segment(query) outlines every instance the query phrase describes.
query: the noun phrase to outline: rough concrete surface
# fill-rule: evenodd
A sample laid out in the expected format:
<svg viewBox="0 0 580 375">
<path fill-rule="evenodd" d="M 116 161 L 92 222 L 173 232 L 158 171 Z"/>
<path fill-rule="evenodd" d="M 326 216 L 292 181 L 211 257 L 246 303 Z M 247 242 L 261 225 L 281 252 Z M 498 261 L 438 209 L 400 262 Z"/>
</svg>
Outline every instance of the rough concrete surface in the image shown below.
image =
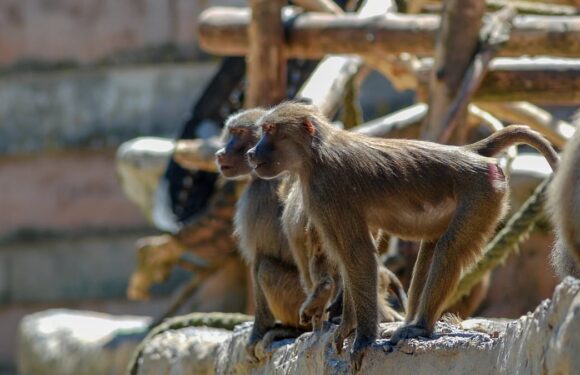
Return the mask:
<svg viewBox="0 0 580 375">
<path fill-rule="evenodd" d="M 460 323 L 439 322 L 433 337 L 403 341 L 396 346 L 391 345 L 388 339 L 398 324 L 385 324 L 381 326 L 383 338 L 376 341 L 366 353 L 362 370 L 364 374 L 394 373 L 399 374 L 507 374 L 511 375 L 546 374 L 575 374 L 580 368 L 580 280 L 568 278 L 556 288 L 552 299 L 542 302 L 534 312 L 515 320 L 501 320 L 471 319 Z M 256 365 L 250 364 L 246 358 L 244 347 L 251 328 L 251 322 L 237 326 L 233 333 L 218 329 L 201 327 L 171 330 L 158 335 L 146 343 L 138 372 L 142 375 L 163 374 L 179 375 L 202 374 L 351 374 L 348 353 L 352 337 L 346 343 L 340 356 L 330 345 L 334 327 L 322 333 L 307 333 L 295 340 L 288 339 L 274 343 L 268 350 L 270 358 Z M 139 337 L 147 319 L 138 317 L 113 317 L 96 313 L 49 310 L 25 317 L 20 326 L 19 371 L 20 375 L 67 374 L 122 374 Z"/>
<path fill-rule="evenodd" d="M 448 323 L 439 323 L 435 334 L 429 339 L 414 339 L 402 342 L 397 346 L 392 346 L 387 338 L 379 340 L 368 350 L 363 364 L 362 373 L 367 374 L 395 373 L 400 374 L 514 374 L 518 375 L 537 374 L 572 374 L 580 371 L 580 293 L 580 280 L 567 278 L 556 290 L 552 299 L 542 302 L 534 312 L 513 321 L 499 322 L 480 319 L 473 319 L 462 322 L 461 327 Z M 333 329 L 321 334 L 305 334 L 295 340 L 284 340 L 273 345 L 271 358 L 254 367 L 246 361 L 244 346 L 251 326 L 240 326 L 217 346 L 215 363 L 211 363 L 204 355 L 202 362 L 196 362 L 196 354 L 213 352 L 217 337 L 209 336 L 195 329 L 173 331 L 165 333 L 162 340 L 167 349 L 159 347 L 161 338 L 150 342 L 147 346 L 139 374 L 157 374 L 162 367 L 168 373 L 178 375 L 208 373 L 231 374 L 349 374 L 351 370 L 347 357 L 350 341 L 341 355 L 337 355 L 330 345 Z M 191 357 L 184 356 L 179 343 L 185 342 L 208 346 L 208 351 L 188 349 Z M 386 324 L 381 326 L 387 336 L 395 329 L 396 324 Z M 207 363 L 207 367 L 200 370 L 199 363 Z M 194 340 L 189 335 L 195 335 L 199 341 Z M 198 363 L 188 367 L 185 363 Z"/>
<path fill-rule="evenodd" d="M 20 324 L 18 363 L 18 373 L 22 375 L 41 375 L 46 374 L 73 375 L 122 374 L 127 362 L 140 339 L 142 339 L 145 328 L 149 322 L 149 318 L 124 316 L 114 317 L 110 315 L 91 312 L 73 312 L 65 310 L 48 310 L 25 317 Z"/>
</svg>

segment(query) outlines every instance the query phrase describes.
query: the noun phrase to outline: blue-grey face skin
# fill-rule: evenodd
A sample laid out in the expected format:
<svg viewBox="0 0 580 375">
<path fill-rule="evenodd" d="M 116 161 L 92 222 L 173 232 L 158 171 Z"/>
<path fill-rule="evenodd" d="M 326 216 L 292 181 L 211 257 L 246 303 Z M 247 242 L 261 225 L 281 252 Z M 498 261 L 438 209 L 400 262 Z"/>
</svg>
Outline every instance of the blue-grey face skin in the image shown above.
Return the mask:
<svg viewBox="0 0 580 375">
<path fill-rule="evenodd" d="M 282 165 L 276 159 L 277 154 L 271 135 L 267 134 L 263 134 L 263 135 L 259 142 L 251 149 L 247 153 L 249 162 L 255 172 L 260 178 L 267 179 L 275 178 L 285 171 L 278 169 Z"/>
<path fill-rule="evenodd" d="M 225 177 L 229 179 L 234 179 L 242 177 L 251 173 L 252 169 L 248 162 L 246 154 L 249 148 L 253 146 L 257 141 L 258 136 L 247 130 L 241 131 L 236 131 L 232 130 L 225 146 L 225 147 L 216 152 L 216 160 L 220 173 Z"/>
</svg>

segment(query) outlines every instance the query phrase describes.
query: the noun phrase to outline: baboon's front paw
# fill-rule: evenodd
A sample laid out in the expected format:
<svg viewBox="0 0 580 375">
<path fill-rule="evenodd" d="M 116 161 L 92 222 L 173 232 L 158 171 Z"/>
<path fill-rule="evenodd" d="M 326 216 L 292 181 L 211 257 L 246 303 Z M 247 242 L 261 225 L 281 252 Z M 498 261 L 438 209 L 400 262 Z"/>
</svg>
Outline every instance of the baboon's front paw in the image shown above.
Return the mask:
<svg viewBox="0 0 580 375">
<path fill-rule="evenodd" d="M 272 351 L 267 349 L 271 345 L 271 341 L 261 340 L 260 339 L 255 346 L 254 351 L 254 357 L 256 361 L 262 361 L 268 358 L 272 355 Z"/>
<path fill-rule="evenodd" d="M 336 330 L 333 337 L 333 341 L 334 347 L 337 353 L 341 354 L 344 343 L 344 342 L 349 335 L 352 331 L 353 330 L 344 328 L 344 325 L 340 325 Z"/>
<path fill-rule="evenodd" d="M 431 335 L 431 331 L 425 327 L 420 325 L 411 324 L 407 325 L 401 327 L 396 330 L 390 340 L 392 344 L 397 344 L 401 340 L 409 339 L 413 338 L 422 337 L 428 337 Z"/>
<path fill-rule="evenodd" d="M 306 309 L 301 309 L 300 312 L 300 324 L 304 326 L 311 324 L 313 315 Z"/>
<path fill-rule="evenodd" d="M 367 348 L 375 341 L 374 337 L 369 337 L 365 336 L 359 337 L 357 336 L 351 350 L 350 354 L 351 364 L 354 372 L 358 372 L 362 369 L 362 364 Z"/>
<path fill-rule="evenodd" d="M 252 336 L 248 341 L 245 348 L 249 362 L 255 363 L 259 362 L 259 358 L 256 354 L 256 347 L 261 340 L 261 338 L 256 336 Z"/>
</svg>

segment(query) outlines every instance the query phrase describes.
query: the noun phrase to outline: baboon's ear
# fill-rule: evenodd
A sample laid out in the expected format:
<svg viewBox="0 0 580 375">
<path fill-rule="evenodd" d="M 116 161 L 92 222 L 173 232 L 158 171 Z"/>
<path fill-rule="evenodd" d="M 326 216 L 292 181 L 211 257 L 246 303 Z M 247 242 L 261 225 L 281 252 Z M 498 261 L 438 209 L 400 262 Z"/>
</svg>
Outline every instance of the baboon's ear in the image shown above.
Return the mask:
<svg viewBox="0 0 580 375">
<path fill-rule="evenodd" d="M 314 136 L 314 135 L 316 132 L 315 126 L 314 125 L 310 119 L 305 119 L 303 123 L 304 126 L 309 135 Z"/>
</svg>

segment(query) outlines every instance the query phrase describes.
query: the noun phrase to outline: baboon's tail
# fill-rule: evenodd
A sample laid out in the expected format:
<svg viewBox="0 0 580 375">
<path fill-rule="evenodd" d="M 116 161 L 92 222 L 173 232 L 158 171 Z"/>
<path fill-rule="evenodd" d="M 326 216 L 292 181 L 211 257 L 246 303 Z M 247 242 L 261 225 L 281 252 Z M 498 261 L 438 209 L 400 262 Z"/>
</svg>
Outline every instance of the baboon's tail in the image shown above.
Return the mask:
<svg viewBox="0 0 580 375">
<path fill-rule="evenodd" d="M 395 296 L 402 308 L 404 312 L 406 312 L 408 300 L 407 302 L 408 297 L 406 293 L 401 282 L 397 276 L 391 271 L 385 267 L 380 271 L 386 273 L 390 281 L 388 289 L 391 294 Z"/>
<path fill-rule="evenodd" d="M 553 170 L 556 170 L 559 162 L 559 157 L 549 141 L 541 134 L 524 125 L 510 125 L 496 132 L 484 139 L 475 143 L 465 146 L 465 148 L 481 155 L 491 157 L 512 145 L 521 143 L 529 145 L 539 151 L 546 159 Z"/>
</svg>

